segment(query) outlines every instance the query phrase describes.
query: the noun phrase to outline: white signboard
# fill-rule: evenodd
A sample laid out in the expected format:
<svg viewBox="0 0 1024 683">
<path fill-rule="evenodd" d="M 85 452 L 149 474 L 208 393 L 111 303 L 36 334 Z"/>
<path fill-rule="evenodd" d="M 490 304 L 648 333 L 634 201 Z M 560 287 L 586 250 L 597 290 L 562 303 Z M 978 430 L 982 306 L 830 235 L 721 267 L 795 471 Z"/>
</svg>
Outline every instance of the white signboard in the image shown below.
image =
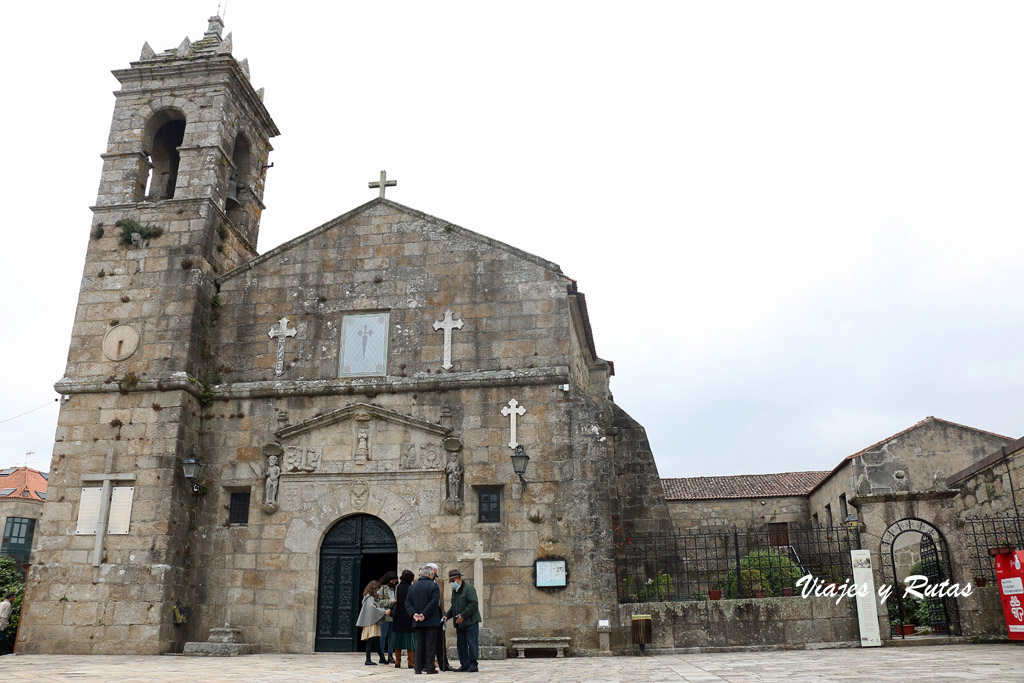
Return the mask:
<svg viewBox="0 0 1024 683">
<path fill-rule="evenodd" d="M 1002 595 L 1017 595 L 1024 594 L 1024 583 L 1020 577 L 1012 577 L 1001 580 Z"/>
<path fill-rule="evenodd" d="M 566 564 L 564 560 L 557 560 L 553 561 L 536 561 L 536 587 L 557 587 L 566 586 Z"/>
<path fill-rule="evenodd" d="M 107 534 L 128 534 L 133 500 L 134 487 L 113 487 L 112 491 L 107 530 Z M 100 506 L 102 487 L 88 487 L 82 489 L 80 505 L 75 535 L 96 535 Z"/>
<path fill-rule="evenodd" d="M 881 646 L 875 588 L 873 578 L 870 550 L 852 550 L 851 555 L 853 570 L 853 581 L 858 590 L 856 600 L 862 647 L 876 647 Z"/>
</svg>

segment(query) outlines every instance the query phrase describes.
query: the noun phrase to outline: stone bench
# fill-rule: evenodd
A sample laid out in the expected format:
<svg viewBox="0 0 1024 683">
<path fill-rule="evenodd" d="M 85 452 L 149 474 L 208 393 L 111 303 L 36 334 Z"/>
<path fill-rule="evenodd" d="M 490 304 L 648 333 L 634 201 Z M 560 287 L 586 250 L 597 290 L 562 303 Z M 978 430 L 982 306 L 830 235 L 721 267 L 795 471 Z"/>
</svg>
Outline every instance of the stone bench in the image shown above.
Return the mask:
<svg viewBox="0 0 1024 683">
<path fill-rule="evenodd" d="M 570 643 L 570 637 L 562 637 L 554 636 L 552 637 L 516 637 L 510 639 L 510 646 L 518 651 L 518 658 L 525 658 L 525 651 L 528 649 L 556 649 L 556 657 L 561 658 L 565 657 L 565 651 L 568 650 Z"/>
</svg>

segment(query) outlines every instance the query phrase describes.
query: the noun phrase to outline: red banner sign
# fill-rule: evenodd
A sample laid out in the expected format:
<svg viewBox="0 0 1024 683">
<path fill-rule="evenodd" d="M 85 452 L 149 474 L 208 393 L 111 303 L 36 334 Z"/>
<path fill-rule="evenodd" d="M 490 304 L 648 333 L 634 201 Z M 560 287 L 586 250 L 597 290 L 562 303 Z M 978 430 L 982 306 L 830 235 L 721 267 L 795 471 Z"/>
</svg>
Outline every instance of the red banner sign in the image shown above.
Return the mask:
<svg viewBox="0 0 1024 683">
<path fill-rule="evenodd" d="M 1024 551 L 1011 552 L 995 555 L 995 571 L 1008 631 L 1008 635 L 1011 640 L 1024 640 Z"/>
</svg>

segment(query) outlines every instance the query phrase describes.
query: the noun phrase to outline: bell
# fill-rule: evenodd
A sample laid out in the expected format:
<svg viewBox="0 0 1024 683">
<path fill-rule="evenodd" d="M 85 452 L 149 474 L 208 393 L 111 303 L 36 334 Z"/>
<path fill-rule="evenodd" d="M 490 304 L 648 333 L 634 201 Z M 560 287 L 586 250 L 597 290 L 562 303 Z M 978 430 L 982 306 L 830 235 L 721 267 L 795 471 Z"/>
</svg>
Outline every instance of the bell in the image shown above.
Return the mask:
<svg viewBox="0 0 1024 683">
<path fill-rule="evenodd" d="M 239 206 L 241 203 L 238 197 L 238 183 L 233 179 L 229 181 L 226 197 L 226 204 L 227 208 L 233 208 Z"/>
</svg>

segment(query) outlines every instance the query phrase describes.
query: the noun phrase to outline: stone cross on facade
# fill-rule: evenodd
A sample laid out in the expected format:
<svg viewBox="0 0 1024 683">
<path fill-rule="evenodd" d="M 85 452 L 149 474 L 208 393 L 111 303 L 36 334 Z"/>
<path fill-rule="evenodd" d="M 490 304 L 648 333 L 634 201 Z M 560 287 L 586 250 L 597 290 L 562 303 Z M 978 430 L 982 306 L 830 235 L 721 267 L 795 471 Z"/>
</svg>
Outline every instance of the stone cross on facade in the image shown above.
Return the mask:
<svg viewBox="0 0 1024 683">
<path fill-rule="evenodd" d="M 102 565 L 104 543 L 108 528 L 112 488 L 113 482 L 134 482 L 136 478 L 135 473 L 112 473 L 114 452 L 111 448 L 107 453 L 104 472 L 99 474 L 83 474 L 82 479 L 83 484 L 101 482 L 102 486 L 100 500 L 100 506 L 96 529 L 95 541 L 92 559 L 92 566 L 97 567 Z"/>
<path fill-rule="evenodd" d="M 386 178 L 386 171 L 382 170 L 380 172 L 380 178 L 379 182 L 369 182 L 368 187 L 372 189 L 379 188 L 379 198 L 385 198 L 385 192 L 387 187 L 392 187 L 397 185 L 397 181 L 393 180 L 388 181 Z"/>
<path fill-rule="evenodd" d="M 442 368 L 447 370 L 453 367 L 451 360 L 453 329 L 462 329 L 463 325 L 463 320 L 454 320 L 452 310 L 445 310 L 443 320 L 433 322 L 433 329 L 436 331 L 443 329 L 443 357 Z"/>
<path fill-rule="evenodd" d="M 481 620 L 481 628 L 484 618 L 484 611 L 483 607 L 484 603 L 482 595 L 484 579 L 483 578 L 483 561 L 487 560 L 500 561 L 500 553 L 483 553 L 483 543 L 477 539 L 474 545 L 474 550 L 467 553 L 460 554 L 457 558 L 458 561 L 462 561 L 473 560 L 474 564 L 473 575 L 473 583 L 479 595 L 479 609 Z"/>
<path fill-rule="evenodd" d="M 275 376 L 279 376 L 283 374 L 285 344 L 286 338 L 295 336 L 298 331 L 294 328 L 288 328 L 289 319 L 284 317 L 279 320 L 278 325 L 272 327 L 268 334 L 269 338 L 277 338 L 279 342 L 278 345 L 277 356 L 275 368 Z"/>
<path fill-rule="evenodd" d="M 516 399 L 512 398 L 507 405 L 501 409 L 501 415 L 510 417 L 510 438 L 509 447 L 513 449 L 519 445 L 517 441 L 517 422 L 516 415 L 521 416 L 525 414 L 526 410 L 523 406 L 519 405 Z"/>
</svg>

